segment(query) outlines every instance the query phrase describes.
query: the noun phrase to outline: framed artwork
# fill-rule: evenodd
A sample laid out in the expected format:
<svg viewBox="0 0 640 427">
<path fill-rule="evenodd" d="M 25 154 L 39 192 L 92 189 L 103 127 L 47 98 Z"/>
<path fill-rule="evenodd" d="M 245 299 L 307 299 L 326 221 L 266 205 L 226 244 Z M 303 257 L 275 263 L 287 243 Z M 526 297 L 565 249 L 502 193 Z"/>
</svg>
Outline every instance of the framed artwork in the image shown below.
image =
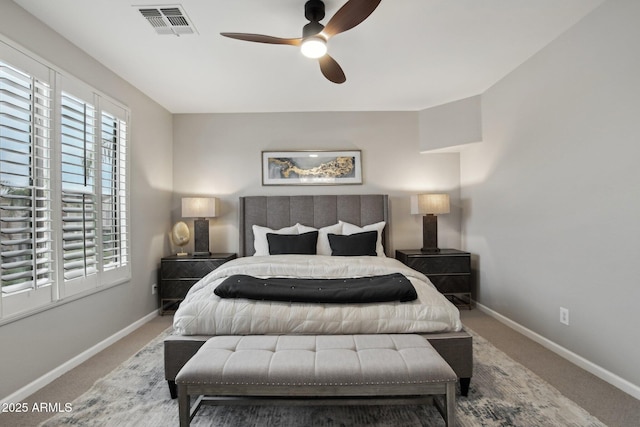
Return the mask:
<svg viewBox="0 0 640 427">
<path fill-rule="evenodd" d="M 329 185 L 352 184 L 362 184 L 362 166 L 360 150 L 342 151 L 327 151 L 310 150 L 306 151 L 262 151 L 262 184 L 266 186 L 271 185 Z"/>
</svg>

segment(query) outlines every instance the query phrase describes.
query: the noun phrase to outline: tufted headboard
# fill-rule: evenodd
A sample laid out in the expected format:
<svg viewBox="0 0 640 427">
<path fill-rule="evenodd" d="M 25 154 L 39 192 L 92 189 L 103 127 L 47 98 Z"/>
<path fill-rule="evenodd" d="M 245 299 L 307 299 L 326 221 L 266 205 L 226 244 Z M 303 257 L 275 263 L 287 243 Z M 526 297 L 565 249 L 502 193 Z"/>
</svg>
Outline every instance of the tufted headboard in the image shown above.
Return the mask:
<svg viewBox="0 0 640 427">
<path fill-rule="evenodd" d="M 240 256 L 251 256 L 255 251 L 253 242 L 254 238 L 252 224 L 277 229 L 299 223 L 318 228 L 334 224 L 340 220 L 360 226 L 385 221 L 386 225 L 382 233 L 383 243 L 387 252 L 389 218 L 388 195 L 301 195 L 297 196 L 255 196 L 239 197 L 239 225 L 240 243 L 239 248 Z"/>
</svg>

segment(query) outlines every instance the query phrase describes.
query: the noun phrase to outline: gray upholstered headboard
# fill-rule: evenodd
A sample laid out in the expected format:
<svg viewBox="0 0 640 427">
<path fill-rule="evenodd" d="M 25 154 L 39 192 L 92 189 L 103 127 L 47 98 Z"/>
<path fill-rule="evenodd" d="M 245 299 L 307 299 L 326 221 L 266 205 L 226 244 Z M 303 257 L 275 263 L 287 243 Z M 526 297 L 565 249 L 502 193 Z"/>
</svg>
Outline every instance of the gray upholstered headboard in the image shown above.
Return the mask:
<svg viewBox="0 0 640 427">
<path fill-rule="evenodd" d="M 300 223 L 318 228 L 334 224 L 340 220 L 361 226 L 386 220 L 386 225 L 382 235 L 386 252 L 388 239 L 389 218 L 388 195 L 326 195 L 304 196 L 257 196 L 239 197 L 240 256 L 251 256 L 255 252 L 252 225 L 258 225 L 276 229 Z"/>
</svg>

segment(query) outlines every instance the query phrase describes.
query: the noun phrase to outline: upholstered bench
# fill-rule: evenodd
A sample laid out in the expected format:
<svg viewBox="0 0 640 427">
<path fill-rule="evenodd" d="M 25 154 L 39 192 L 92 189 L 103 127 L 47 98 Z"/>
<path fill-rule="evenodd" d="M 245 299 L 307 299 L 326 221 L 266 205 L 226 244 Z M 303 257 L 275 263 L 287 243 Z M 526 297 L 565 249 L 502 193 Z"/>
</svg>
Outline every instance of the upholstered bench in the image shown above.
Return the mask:
<svg viewBox="0 0 640 427">
<path fill-rule="evenodd" d="M 365 404 L 417 404 L 435 402 L 448 426 L 454 426 L 456 374 L 428 342 L 422 336 L 410 334 L 348 335 L 217 336 L 208 340 L 176 375 L 179 405 L 180 426 L 187 426 L 202 404 L 260 404 L 315 405 L 340 404 L 344 405 Z M 444 397 L 442 405 L 434 396 Z M 197 397 L 196 402 L 191 406 L 191 397 Z"/>
</svg>

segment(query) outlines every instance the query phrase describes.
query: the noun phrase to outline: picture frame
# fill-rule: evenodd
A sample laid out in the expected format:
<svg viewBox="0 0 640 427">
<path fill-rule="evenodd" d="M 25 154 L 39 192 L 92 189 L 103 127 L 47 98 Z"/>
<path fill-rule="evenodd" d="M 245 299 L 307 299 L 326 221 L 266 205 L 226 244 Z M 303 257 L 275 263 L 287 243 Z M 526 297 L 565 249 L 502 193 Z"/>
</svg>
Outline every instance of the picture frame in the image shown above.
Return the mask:
<svg viewBox="0 0 640 427">
<path fill-rule="evenodd" d="M 262 151 L 262 186 L 283 185 L 342 185 L 349 184 L 354 185 L 362 184 L 362 163 L 360 150 L 303 150 L 299 151 Z"/>
</svg>

